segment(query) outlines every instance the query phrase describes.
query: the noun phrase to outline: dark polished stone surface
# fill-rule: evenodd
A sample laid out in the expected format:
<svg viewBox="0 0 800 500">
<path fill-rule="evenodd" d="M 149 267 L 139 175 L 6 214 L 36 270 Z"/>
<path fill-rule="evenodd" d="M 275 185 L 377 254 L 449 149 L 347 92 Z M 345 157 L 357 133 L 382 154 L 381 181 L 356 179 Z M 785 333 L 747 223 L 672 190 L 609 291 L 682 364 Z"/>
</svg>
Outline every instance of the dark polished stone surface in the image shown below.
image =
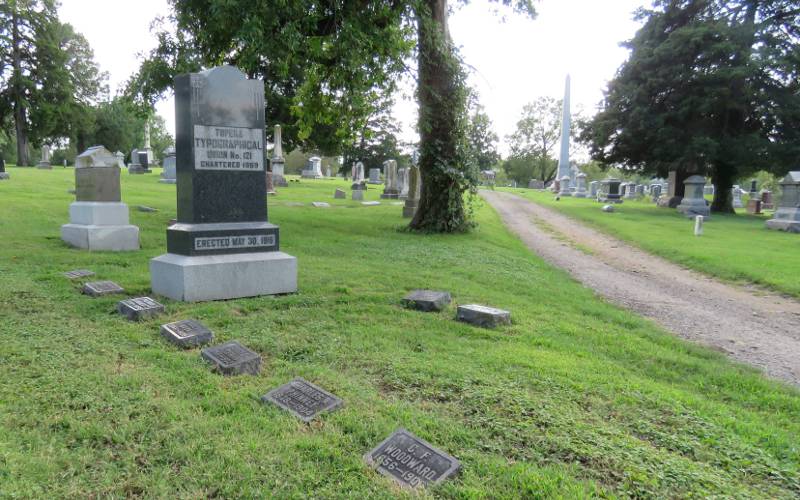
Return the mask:
<svg viewBox="0 0 800 500">
<path fill-rule="evenodd" d="M 260 355 L 248 349 L 235 341 L 231 341 L 226 343 L 201 350 L 201 357 L 211 363 L 217 371 L 224 375 L 234 375 L 245 374 L 257 375 L 260 369 L 261 359 Z"/>
<path fill-rule="evenodd" d="M 374 468 L 380 473 L 393 479 L 403 487 L 414 489 L 440 483 L 458 472 L 461 465 L 458 460 L 445 452 L 436 448 L 426 441 L 413 435 L 405 429 L 398 429 L 374 449 L 367 453 L 364 458 L 368 465 Z"/>
<path fill-rule="evenodd" d="M 149 297 L 140 297 L 124 300 L 119 302 L 117 308 L 118 312 L 129 320 L 133 321 L 137 321 L 153 317 L 165 311 L 164 306 Z"/>
<path fill-rule="evenodd" d="M 167 244 L 169 252 L 182 255 L 211 255 L 273 251 L 279 250 L 279 231 L 277 226 L 266 222 L 215 224 L 186 224 L 178 222 L 167 229 Z"/>
<path fill-rule="evenodd" d="M 120 168 L 116 166 L 110 167 L 85 167 L 75 168 L 76 201 L 83 202 L 121 202 L 120 179 Z"/>
<path fill-rule="evenodd" d="M 213 340 L 213 333 L 204 325 L 198 321 L 191 319 L 187 320 L 183 320 L 163 325 L 160 328 L 160 332 L 163 337 L 172 343 L 180 347 L 189 348 L 208 343 Z"/>
<path fill-rule="evenodd" d="M 343 405 L 343 400 L 315 385 L 301 378 L 296 378 L 290 382 L 271 391 L 261 397 L 262 402 L 274 404 L 288 411 L 304 422 L 309 422 L 321 413 L 334 411 Z"/>
<path fill-rule="evenodd" d="M 82 292 L 93 297 L 97 297 L 112 294 L 123 293 L 124 289 L 117 284 L 111 281 L 100 281 L 98 282 L 91 282 L 84 285 Z"/>
</svg>

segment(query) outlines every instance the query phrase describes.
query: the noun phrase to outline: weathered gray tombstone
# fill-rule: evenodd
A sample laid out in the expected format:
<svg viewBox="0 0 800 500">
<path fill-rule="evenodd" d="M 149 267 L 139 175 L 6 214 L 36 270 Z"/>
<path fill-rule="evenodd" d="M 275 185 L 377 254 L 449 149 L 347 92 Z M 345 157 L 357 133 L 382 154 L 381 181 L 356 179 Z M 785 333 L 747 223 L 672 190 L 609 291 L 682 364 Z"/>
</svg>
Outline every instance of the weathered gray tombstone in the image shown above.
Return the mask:
<svg viewBox="0 0 800 500">
<path fill-rule="evenodd" d="M 213 332 L 197 320 L 188 319 L 161 325 L 160 330 L 161 335 L 170 342 L 182 348 L 191 348 L 211 342 L 213 339 Z"/>
<path fill-rule="evenodd" d="M 139 297 L 124 300 L 119 302 L 117 306 L 118 313 L 131 321 L 138 321 L 151 318 L 166 311 L 164 306 L 156 301 L 149 297 Z"/>
<path fill-rule="evenodd" d="M 427 312 L 436 311 L 441 311 L 449 305 L 451 301 L 451 297 L 449 292 L 428 290 L 413 290 L 402 299 L 403 305 L 408 308 Z"/>
<path fill-rule="evenodd" d="M 37 169 L 52 169 L 52 166 L 50 162 L 51 156 L 50 147 L 47 145 L 43 145 L 41 151 L 41 159 L 37 165 Z"/>
<path fill-rule="evenodd" d="M 537 189 L 539 190 L 544 189 L 544 182 L 540 180 L 535 179 L 531 179 L 528 184 L 528 189 Z"/>
<path fill-rule="evenodd" d="M 634 183 L 628 183 L 625 185 L 624 196 L 622 196 L 626 199 L 634 199 L 637 197 L 636 194 L 636 184 Z"/>
<path fill-rule="evenodd" d="M 352 192 L 351 199 L 357 201 L 363 201 L 364 199 L 364 190 L 360 189 L 353 189 Z"/>
<path fill-rule="evenodd" d="M 10 176 L 6 171 L 6 166 L 5 161 L 1 154 L 0 155 L 0 180 L 6 180 L 10 178 Z"/>
<path fill-rule="evenodd" d="M 321 158 L 316 156 L 312 156 L 307 160 L 306 168 L 301 171 L 301 177 L 305 179 L 318 179 L 323 177 L 321 169 Z"/>
<path fill-rule="evenodd" d="M 738 209 L 745 208 L 741 197 L 742 193 L 741 187 L 738 185 L 734 185 L 732 189 L 732 205 L 734 209 Z"/>
<path fill-rule="evenodd" d="M 128 173 L 134 175 L 140 175 L 145 173 L 149 170 L 141 162 L 143 155 L 146 159 L 148 154 L 144 151 L 137 149 L 133 149 L 131 153 L 131 161 L 128 166 Z"/>
<path fill-rule="evenodd" d="M 418 208 L 421 191 L 421 177 L 419 167 L 415 166 L 409 167 L 409 194 L 404 204 L 402 215 L 405 218 L 413 218 Z"/>
<path fill-rule="evenodd" d="M 98 297 L 113 294 L 124 293 L 124 289 L 117 284 L 111 281 L 100 281 L 98 282 L 93 282 L 85 283 L 82 289 L 82 292 L 87 295 L 94 297 Z"/>
<path fill-rule="evenodd" d="M 619 179 L 609 178 L 602 181 L 600 185 L 601 187 L 597 194 L 597 201 L 604 203 L 623 203 L 620 190 L 621 182 Z"/>
<path fill-rule="evenodd" d="M 177 174 L 177 223 L 167 229 L 167 253 L 150 260 L 152 292 L 177 300 L 193 302 L 296 292 L 297 288 L 297 259 L 279 250 L 279 227 L 268 222 L 264 152 L 264 83 L 258 80 L 248 80 L 242 72 L 231 66 L 221 66 L 199 73 L 179 75 L 175 80 Z"/>
<path fill-rule="evenodd" d="M 129 251 L 139 249 L 139 228 L 129 224 L 129 211 L 127 205 L 121 202 L 120 181 L 120 169 L 116 165 L 116 157 L 102 146 L 93 146 L 76 158 L 75 178 L 76 192 L 76 201 L 69 206 L 70 223 L 61 226 L 61 236 L 63 241 L 74 247 L 91 250 Z"/>
<path fill-rule="evenodd" d="M 164 157 L 162 163 L 163 170 L 159 182 L 169 184 L 176 184 L 177 180 L 176 163 L 176 152 L 174 146 L 168 146 L 162 153 Z"/>
<path fill-rule="evenodd" d="M 404 429 L 398 429 L 376 447 L 364 455 L 365 462 L 379 473 L 392 479 L 403 487 L 413 489 L 439 484 L 459 471 L 461 464 L 457 459 Z"/>
<path fill-rule="evenodd" d="M 72 280 L 77 279 L 89 277 L 96 274 L 92 271 L 84 269 L 77 269 L 79 270 L 74 270 L 64 273 L 64 276 Z"/>
<path fill-rule="evenodd" d="M 502 324 L 511 324 L 510 312 L 501 309 L 475 304 L 458 306 L 457 313 L 457 320 L 486 328 L 492 328 Z"/>
<path fill-rule="evenodd" d="M 364 167 L 362 162 L 357 162 L 352 165 L 351 171 L 352 182 L 351 189 L 353 190 L 365 190 L 364 179 Z"/>
<path fill-rule="evenodd" d="M 762 202 L 762 209 L 766 210 L 770 210 L 774 209 L 773 194 L 770 190 L 762 189 L 760 193 L 760 198 Z"/>
<path fill-rule="evenodd" d="M 701 215 L 707 218 L 710 216 L 710 210 L 704 197 L 703 190 L 705 183 L 705 178 L 698 175 L 689 176 L 684 182 L 685 186 L 684 196 L 680 204 L 676 207 L 679 212 L 684 214 L 687 218 L 693 218 L 697 215 Z"/>
<path fill-rule="evenodd" d="M 343 401 L 338 397 L 314 384 L 299 377 L 283 385 L 270 391 L 260 398 L 262 402 L 273 404 L 289 412 L 299 419 L 307 423 L 311 421 L 322 413 L 330 413 L 343 406 Z"/>
<path fill-rule="evenodd" d="M 398 176 L 399 194 L 398 198 L 401 200 L 406 200 L 408 196 L 409 191 L 408 172 L 409 168 L 402 168 L 398 170 Z"/>
<path fill-rule="evenodd" d="M 558 194 L 559 196 L 564 197 L 572 196 L 572 192 L 570 188 L 570 178 L 568 175 L 560 178 L 558 183 L 559 187 Z"/>
<path fill-rule="evenodd" d="M 579 198 L 587 198 L 586 179 L 587 178 L 586 173 L 580 172 L 576 174 L 576 183 L 577 181 L 576 189 L 573 194 L 574 197 Z"/>
<path fill-rule="evenodd" d="M 272 174 L 273 186 L 282 187 L 288 187 L 288 183 L 284 176 L 285 162 L 282 152 L 282 131 L 280 125 L 275 125 L 274 130 L 274 135 L 273 139 L 274 143 L 273 155 L 270 161 L 270 166 Z"/>
<path fill-rule="evenodd" d="M 644 196 L 645 192 L 644 194 L 645 186 L 642 184 L 640 184 L 635 186 L 635 195 L 638 197 Z"/>
<path fill-rule="evenodd" d="M 696 215 L 695 218 L 694 235 L 697 236 L 701 236 L 703 233 L 703 228 L 704 216 L 700 215 Z"/>
<path fill-rule="evenodd" d="M 589 197 L 594 198 L 596 198 L 600 185 L 600 181 L 593 181 L 589 183 Z"/>
<path fill-rule="evenodd" d="M 650 191 L 651 197 L 653 202 L 657 202 L 661 195 L 662 191 L 662 185 L 659 183 L 654 183 L 650 185 Z"/>
<path fill-rule="evenodd" d="M 125 154 L 120 151 L 118 151 L 114 153 L 114 155 L 116 159 L 116 165 L 121 168 L 126 168 L 125 161 L 124 163 Z"/>
<path fill-rule="evenodd" d="M 385 188 L 381 196 L 382 199 L 397 199 L 399 196 L 399 192 L 397 180 L 397 162 L 394 160 L 387 160 L 384 164 L 385 184 Z"/>
<path fill-rule="evenodd" d="M 202 358 L 212 364 L 214 370 L 225 376 L 247 374 L 256 375 L 260 372 L 261 356 L 255 352 L 243 346 L 236 341 L 230 341 L 223 344 L 207 348 L 201 351 Z"/>
<path fill-rule="evenodd" d="M 381 173 L 379 168 L 371 168 L 369 171 L 369 178 L 368 183 L 371 184 L 381 184 L 382 182 L 380 177 Z"/>
<path fill-rule="evenodd" d="M 335 191 L 334 195 L 334 199 L 346 199 L 346 195 L 345 191 L 339 188 L 338 187 Z"/>
<path fill-rule="evenodd" d="M 766 221 L 766 227 L 770 229 L 786 231 L 792 233 L 800 233 L 800 171 L 794 171 L 788 173 L 786 177 L 781 181 L 782 195 L 773 219 Z"/>
</svg>

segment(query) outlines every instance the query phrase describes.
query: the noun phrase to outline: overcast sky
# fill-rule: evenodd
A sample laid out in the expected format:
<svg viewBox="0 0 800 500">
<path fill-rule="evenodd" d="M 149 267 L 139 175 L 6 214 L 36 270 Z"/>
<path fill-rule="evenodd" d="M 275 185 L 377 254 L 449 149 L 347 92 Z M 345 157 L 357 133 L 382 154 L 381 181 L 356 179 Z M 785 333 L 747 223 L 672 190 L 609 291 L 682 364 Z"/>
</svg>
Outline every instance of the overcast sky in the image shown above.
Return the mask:
<svg viewBox="0 0 800 500">
<path fill-rule="evenodd" d="M 627 56 L 627 51 L 618 46 L 620 42 L 631 38 L 640 25 L 632 20 L 633 10 L 648 2 L 644 0 L 543 0 L 537 4 L 539 15 L 535 21 L 511 15 L 505 20 L 491 14 L 492 8 L 483 0 L 477 0 L 455 12 L 450 21 L 452 37 L 462 50 L 462 56 L 471 67 L 470 84 L 479 90 L 481 101 L 494 123 L 501 140 L 501 150 L 505 153 L 504 137 L 513 132 L 523 105 L 541 96 L 562 97 L 566 73 L 572 75 L 572 107 L 582 106 L 588 114 L 593 114 L 607 82 Z M 149 28 L 155 16 L 168 14 L 167 0 L 62 0 L 60 11 L 62 20 L 71 24 L 89 40 L 101 69 L 108 72 L 112 95 L 137 70 L 141 56 L 156 45 Z M 401 99 L 396 108 L 396 116 L 403 125 L 403 140 L 414 140 L 415 105 L 410 101 Z M 156 106 L 174 135 L 174 104 L 171 96 Z"/>
</svg>

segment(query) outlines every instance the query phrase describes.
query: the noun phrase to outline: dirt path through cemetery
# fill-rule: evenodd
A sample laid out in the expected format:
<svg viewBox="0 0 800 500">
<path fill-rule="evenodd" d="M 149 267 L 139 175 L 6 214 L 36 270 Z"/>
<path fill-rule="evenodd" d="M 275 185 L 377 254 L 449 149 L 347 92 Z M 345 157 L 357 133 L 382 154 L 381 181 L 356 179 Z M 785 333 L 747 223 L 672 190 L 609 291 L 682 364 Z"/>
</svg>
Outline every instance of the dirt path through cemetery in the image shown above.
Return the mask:
<svg viewBox="0 0 800 500">
<path fill-rule="evenodd" d="M 654 320 L 668 330 L 686 339 L 709 346 L 737 360 L 758 367 L 771 376 L 800 386 L 800 302 L 759 289 L 729 284 L 673 264 L 592 229 L 555 211 L 509 193 L 483 190 L 481 194 L 498 212 L 506 225 L 532 250 L 549 262 L 566 270 L 577 280 L 612 302 Z"/>
</svg>

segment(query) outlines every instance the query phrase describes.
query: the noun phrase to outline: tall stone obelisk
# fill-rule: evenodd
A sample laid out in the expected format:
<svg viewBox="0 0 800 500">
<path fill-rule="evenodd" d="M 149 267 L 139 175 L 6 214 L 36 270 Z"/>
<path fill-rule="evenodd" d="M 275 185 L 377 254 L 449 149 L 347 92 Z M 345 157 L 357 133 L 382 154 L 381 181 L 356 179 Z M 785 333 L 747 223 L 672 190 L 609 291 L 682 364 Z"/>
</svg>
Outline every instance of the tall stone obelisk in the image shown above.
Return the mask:
<svg viewBox="0 0 800 500">
<path fill-rule="evenodd" d="M 571 177 L 571 172 L 569 156 L 571 119 L 570 106 L 570 76 L 567 75 L 566 80 L 562 114 L 560 153 L 557 178 L 561 180 L 564 176 Z"/>
</svg>

